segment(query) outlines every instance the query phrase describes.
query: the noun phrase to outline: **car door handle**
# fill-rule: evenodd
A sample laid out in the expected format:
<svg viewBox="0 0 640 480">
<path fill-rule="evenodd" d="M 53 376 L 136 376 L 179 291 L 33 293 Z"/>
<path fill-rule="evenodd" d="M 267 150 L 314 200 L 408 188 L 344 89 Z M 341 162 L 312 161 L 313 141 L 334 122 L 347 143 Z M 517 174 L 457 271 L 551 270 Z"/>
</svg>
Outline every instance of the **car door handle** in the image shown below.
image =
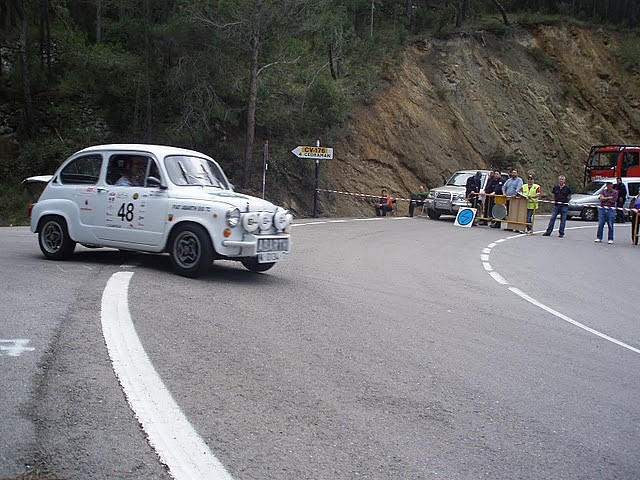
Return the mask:
<svg viewBox="0 0 640 480">
<path fill-rule="evenodd" d="M 108 190 L 107 188 L 101 187 L 97 187 L 97 191 L 100 192 L 107 192 Z"/>
</svg>

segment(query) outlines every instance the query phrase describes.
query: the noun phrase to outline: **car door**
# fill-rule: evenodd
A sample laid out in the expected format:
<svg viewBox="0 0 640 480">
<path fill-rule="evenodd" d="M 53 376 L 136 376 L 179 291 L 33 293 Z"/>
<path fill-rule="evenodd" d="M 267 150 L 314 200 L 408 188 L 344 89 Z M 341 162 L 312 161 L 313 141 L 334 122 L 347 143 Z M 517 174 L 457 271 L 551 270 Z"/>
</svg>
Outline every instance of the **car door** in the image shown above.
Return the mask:
<svg viewBox="0 0 640 480">
<path fill-rule="evenodd" d="M 163 181 L 156 160 L 147 154 L 129 153 L 125 154 L 119 153 L 111 156 L 107 168 L 105 185 L 100 188 L 101 208 L 99 212 L 99 219 L 96 223 L 96 236 L 107 244 L 121 246 L 129 245 L 133 248 L 146 247 L 161 247 L 166 224 L 168 208 L 168 195 L 166 189 L 155 186 L 149 186 L 147 181 L 150 175 Z M 132 156 L 144 160 L 144 166 L 139 180 L 133 185 L 120 185 L 118 179 L 124 175 L 127 162 Z"/>
<path fill-rule="evenodd" d="M 66 214 L 69 228 L 75 241 L 89 243 L 94 240 L 92 228 L 96 221 L 96 213 L 99 208 L 98 189 L 98 183 L 102 167 L 103 159 L 100 153 L 91 153 L 81 155 L 71 159 L 52 180 L 50 187 L 55 192 L 53 196 L 60 200 L 58 208 Z"/>
</svg>

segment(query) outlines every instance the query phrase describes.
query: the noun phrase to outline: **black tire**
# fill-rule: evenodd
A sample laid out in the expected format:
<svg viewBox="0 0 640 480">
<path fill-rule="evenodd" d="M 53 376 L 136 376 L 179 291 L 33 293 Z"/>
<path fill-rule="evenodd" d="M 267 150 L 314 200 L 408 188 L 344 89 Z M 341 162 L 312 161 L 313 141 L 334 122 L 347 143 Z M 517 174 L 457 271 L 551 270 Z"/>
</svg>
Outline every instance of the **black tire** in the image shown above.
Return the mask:
<svg viewBox="0 0 640 480">
<path fill-rule="evenodd" d="M 275 264 L 275 262 L 269 263 L 258 263 L 257 258 L 249 258 L 240 260 L 244 267 L 251 271 L 256 272 L 264 272 L 272 268 Z"/>
<path fill-rule="evenodd" d="M 427 214 L 430 219 L 436 220 L 440 218 L 441 214 L 431 209 L 427 209 Z"/>
<path fill-rule="evenodd" d="M 597 210 L 596 208 L 584 208 L 581 213 L 581 216 L 582 220 L 587 221 L 597 221 L 598 217 Z"/>
<path fill-rule="evenodd" d="M 66 221 L 62 217 L 56 216 L 46 216 L 40 222 L 40 226 L 38 230 L 38 243 L 42 252 L 47 259 L 54 260 L 64 260 L 70 258 L 75 250 L 76 242 L 72 240 L 68 233 Z"/>
<path fill-rule="evenodd" d="M 185 277 L 194 278 L 208 271 L 213 261 L 213 247 L 208 233 L 202 226 L 195 224 L 179 225 L 172 233 L 169 245 L 169 253 L 172 265 L 178 274 Z"/>
</svg>

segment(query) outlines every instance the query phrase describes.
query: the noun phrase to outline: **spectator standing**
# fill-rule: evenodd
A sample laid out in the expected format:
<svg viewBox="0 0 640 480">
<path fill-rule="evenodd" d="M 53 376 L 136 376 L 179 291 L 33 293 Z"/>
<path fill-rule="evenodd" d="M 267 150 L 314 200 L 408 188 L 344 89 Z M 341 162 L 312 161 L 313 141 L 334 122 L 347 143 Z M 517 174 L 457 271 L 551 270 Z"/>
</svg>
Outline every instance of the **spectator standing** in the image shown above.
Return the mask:
<svg viewBox="0 0 640 480">
<path fill-rule="evenodd" d="M 495 203 L 495 196 L 497 195 L 501 196 L 505 193 L 503 191 L 504 185 L 504 181 L 503 181 L 501 172 L 499 170 L 495 170 L 494 177 L 497 181 L 494 188 L 494 197 L 492 197 L 491 208 L 491 212 L 493 211 L 493 207 Z M 495 220 L 491 226 L 491 227 L 501 229 L 501 222 Z"/>
<path fill-rule="evenodd" d="M 618 196 L 618 191 L 613 188 L 613 180 L 607 180 L 605 189 L 600 193 L 599 198 L 601 205 L 598 210 L 598 223 L 597 236 L 595 240 L 596 243 L 600 243 L 603 239 L 604 227 L 605 222 L 607 223 L 608 231 L 608 243 L 612 245 L 614 238 L 614 221 L 616 212 L 615 208 Z"/>
<path fill-rule="evenodd" d="M 417 193 L 412 193 L 410 197 L 409 208 L 409 217 L 414 217 L 414 211 L 415 207 L 422 207 L 424 204 L 427 197 L 427 193 L 425 187 L 421 184 Z"/>
<path fill-rule="evenodd" d="M 382 189 L 380 198 L 378 202 L 375 206 L 376 216 L 386 216 L 386 213 L 392 211 L 393 207 L 393 203 L 391 197 L 387 193 L 385 189 Z"/>
<path fill-rule="evenodd" d="M 557 216 L 560 215 L 561 217 L 559 229 L 559 238 L 564 238 L 568 208 L 568 204 L 571 197 L 571 190 L 566 184 L 566 177 L 562 175 L 558 177 L 558 184 L 554 186 L 552 191 L 554 198 L 554 204 L 550 220 L 546 230 L 543 236 L 550 236 L 554 228 Z"/>
<path fill-rule="evenodd" d="M 497 183 L 502 180 L 499 175 L 496 179 L 495 171 L 492 170 L 490 174 L 484 189 L 485 196 L 484 215 L 482 215 L 486 218 L 490 218 L 495 200 L 494 196 Z M 487 225 L 486 220 L 479 223 L 482 225 Z"/>
<path fill-rule="evenodd" d="M 631 228 L 631 238 L 634 245 L 638 245 L 638 239 L 640 227 L 640 193 L 632 203 L 631 207 L 637 211 L 631 211 L 631 219 L 632 223 Z"/>
<path fill-rule="evenodd" d="M 516 169 L 512 169 L 510 176 L 504 183 L 503 188 L 503 192 L 505 196 L 510 197 L 515 197 L 516 195 L 521 189 L 523 185 L 523 180 L 519 177 Z M 507 199 L 507 212 L 509 212 L 510 206 L 510 201 L 511 200 Z M 504 229 L 508 231 L 512 229 L 510 229 Z"/>
<path fill-rule="evenodd" d="M 516 169 L 513 169 L 510 174 L 510 176 L 504 183 L 503 188 L 503 194 L 509 197 L 514 197 L 521 189 L 523 185 L 523 180 L 519 177 Z"/>
<path fill-rule="evenodd" d="M 615 221 L 617 223 L 625 223 L 625 219 L 624 212 L 623 208 L 627 197 L 627 191 L 626 187 L 622 181 L 621 177 L 617 177 L 617 183 L 613 187 L 618 193 L 618 197 L 616 203 L 618 210 L 616 210 Z"/>
<path fill-rule="evenodd" d="M 540 186 L 535 183 L 532 175 L 528 175 L 526 185 L 525 183 L 519 192 L 527 199 L 527 214 L 526 221 L 527 223 L 525 231 L 529 234 L 533 234 L 532 224 L 533 220 L 533 216 L 538 207 L 538 199 L 540 195 Z"/>
<path fill-rule="evenodd" d="M 482 173 L 478 170 L 475 175 L 469 177 L 466 182 L 466 197 L 468 201 L 470 201 L 472 208 L 477 208 L 478 199 L 480 191 L 482 178 Z"/>
</svg>

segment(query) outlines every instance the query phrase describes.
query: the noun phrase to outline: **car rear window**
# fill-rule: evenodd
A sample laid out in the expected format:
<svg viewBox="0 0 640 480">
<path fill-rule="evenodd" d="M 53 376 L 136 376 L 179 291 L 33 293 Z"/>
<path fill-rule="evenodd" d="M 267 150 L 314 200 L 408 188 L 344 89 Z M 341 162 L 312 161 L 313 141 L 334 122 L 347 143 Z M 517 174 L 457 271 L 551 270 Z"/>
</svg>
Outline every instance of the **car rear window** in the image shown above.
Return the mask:
<svg viewBox="0 0 640 480">
<path fill-rule="evenodd" d="M 102 162 L 102 157 L 99 155 L 93 154 L 76 158 L 67 164 L 60 173 L 59 178 L 60 183 L 69 185 L 70 184 L 92 185 L 97 183 L 100 173 Z"/>
</svg>

